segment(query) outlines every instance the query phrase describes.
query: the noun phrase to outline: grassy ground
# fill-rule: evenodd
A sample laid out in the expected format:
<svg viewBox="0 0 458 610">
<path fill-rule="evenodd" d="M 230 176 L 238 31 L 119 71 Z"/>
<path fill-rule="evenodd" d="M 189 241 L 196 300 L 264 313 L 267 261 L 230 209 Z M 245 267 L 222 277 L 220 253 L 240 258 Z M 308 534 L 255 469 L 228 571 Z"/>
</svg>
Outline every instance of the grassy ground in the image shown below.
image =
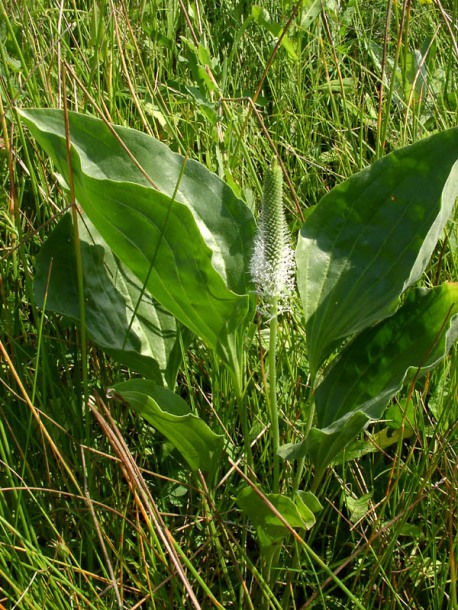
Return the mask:
<svg viewBox="0 0 458 610">
<path fill-rule="evenodd" d="M 354 602 L 290 539 L 284 546 L 278 566 L 269 579 L 261 566 L 255 536 L 234 501 L 242 479 L 228 461 L 221 462 L 215 488 L 209 491 L 204 477 L 190 477 L 176 453 L 153 429 L 123 406 L 105 399 L 107 387 L 130 374 L 90 345 L 87 383 L 82 374 L 80 334 L 70 323 L 35 307 L 32 283 L 35 257 L 67 203 L 50 165 L 27 134 L 15 112 L 15 107 L 62 107 L 64 95 L 70 108 L 148 132 L 223 176 L 248 202 L 259 201 L 261 178 L 275 146 L 284 162 L 291 182 L 287 192 L 288 222 L 295 233 L 305 212 L 337 183 L 394 149 L 456 124 L 458 104 L 456 21 L 458 2 L 343 1 L 303 2 L 296 15 L 294 1 L 260 0 L 265 13 L 255 19 L 250 1 L 91 0 L 0 0 L 1 175 L 0 462 L 0 601 L 4 608 L 322 608 L 354 608 Z M 318 495 L 324 507 L 314 528 L 303 536 L 314 550 L 366 609 L 458 609 L 456 588 L 457 532 L 458 361 L 456 349 L 427 381 L 417 385 L 411 397 L 417 420 L 414 433 L 374 452 L 330 469 Z M 243 444 L 227 374 L 200 345 L 191 346 L 179 377 L 180 393 L 215 430 L 226 431 L 233 460 L 240 457 Z M 294 312 L 280 321 L 279 369 L 282 442 L 300 440 L 301 406 L 307 393 L 307 366 L 299 315 Z M 269 485 L 271 466 L 263 386 L 253 382 L 249 402 L 257 479 Z M 451 222 L 423 281 L 433 284 L 457 279 L 456 224 Z M 289 25 L 288 42 L 277 49 L 268 21 Z M 259 348 L 255 341 L 246 359 L 256 381 L 259 376 Z M 102 416 L 98 417 L 84 406 L 85 383 Z M 308 489 L 310 474 L 305 470 L 302 487 Z M 283 481 L 294 475 L 284 465 Z"/>
</svg>

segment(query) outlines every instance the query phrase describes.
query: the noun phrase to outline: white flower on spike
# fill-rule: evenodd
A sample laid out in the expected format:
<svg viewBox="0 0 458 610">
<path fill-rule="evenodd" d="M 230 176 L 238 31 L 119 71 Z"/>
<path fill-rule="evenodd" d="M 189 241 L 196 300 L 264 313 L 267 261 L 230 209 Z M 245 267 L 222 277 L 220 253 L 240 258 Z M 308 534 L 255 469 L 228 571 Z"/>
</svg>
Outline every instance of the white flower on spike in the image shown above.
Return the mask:
<svg viewBox="0 0 458 610">
<path fill-rule="evenodd" d="M 269 318 L 273 315 L 273 302 L 276 300 L 277 314 L 289 309 L 289 302 L 295 286 L 294 277 L 294 253 L 290 245 L 290 237 L 284 213 L 282 192 L 283 184 L 282 171 L 275 158 L 265 176 L 259 224 L 250 265 L 251 276 L 256 286 L 256 292 L 260 298 L 259 312 Z"/>
</svg>

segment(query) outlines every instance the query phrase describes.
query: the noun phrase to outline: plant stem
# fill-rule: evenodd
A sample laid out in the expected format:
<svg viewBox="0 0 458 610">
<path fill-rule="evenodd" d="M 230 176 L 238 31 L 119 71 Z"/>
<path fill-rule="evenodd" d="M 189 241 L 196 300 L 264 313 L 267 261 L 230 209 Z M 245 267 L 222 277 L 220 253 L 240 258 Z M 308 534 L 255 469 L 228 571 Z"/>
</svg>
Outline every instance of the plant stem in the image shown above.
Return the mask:
<svg viewBox="0 0 458 610">
<path fill-rule="evenodd" d="M 308 436 L 312 427 L 315 415 L 315 404 L 313 400 L 313 392 L 312 395 L 309 399 L 308 404 L 308 410 L 306 418 L 306 424 L 304 432 L 304 441 Z M 292 493 L 292 498 L 299 488 L 302 475 L 305 464 L 305 458 L 301 458 L 298 462 L 296 473 L 294 479 Z M 312 387 L 314 382 L 314 377 L 311 381 Z"/>
<path fill-rule="evenodd" d="M 279 493 L 279 458 L 278 454 L 279 444 L 279 427 L 277 401 L 276 374 L 276 345 L 278 321 L 278 299 L 274 297 L 271 304 L 271 311 L 272 317 L 270 321 L 270 338 L 269 343 L 268 366 L 269 400 L 269 405 L 272 439 L 273 461 L 273 489 L 274 493 Z"/>
<path fill-rule="evenodd" d="M 242 431 L 244 443 L 244 450 L 245 464 L 251 469 L 253 469 L 253 460 L 250 441 L 250 432 L 248 424 L 248 419 L 246 399 L 242 390 L 242 385 L 240 371 L 236 372 L 232 368 L 232 377 L 234 385 L 235 395 Z"/>
</svg>

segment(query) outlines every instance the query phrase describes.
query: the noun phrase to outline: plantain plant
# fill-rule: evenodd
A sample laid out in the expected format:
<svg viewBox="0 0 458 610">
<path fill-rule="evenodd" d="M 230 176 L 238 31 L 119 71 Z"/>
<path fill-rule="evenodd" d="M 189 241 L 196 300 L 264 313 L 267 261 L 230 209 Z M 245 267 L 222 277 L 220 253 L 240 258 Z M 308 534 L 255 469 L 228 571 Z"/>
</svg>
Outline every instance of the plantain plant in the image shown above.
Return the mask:
<svg viewBox="0 0 458 610">
<path fill-rule="evenodd" d="M 244 434 L 246 459 L 250 462 L 249 415 L 244 397 L 247 381 L 244 350 L 257 305 L 270 323 L 269 384 L 268 402 L 273 442 L 274 477 L 269 499 L 292 527 L 311 527 L 319 504 L 312 494 L 299 489 L 304 465 L 314 468 L 314 492 L 326 470 L 371 421 L 381 419 L 390 400 L 405 386 L 433 369 L 455 343 L 458 333 L 458 283 L 447 283 L 429 288 L 414 286 L 422 276 L 452 213 L 458 191 L 458 129 L 448 130 L 390 154 L 333 189 L 310 211 L 299 233 L 295 255 L 296 281 L 303 312 L 312 401 L 304 405 L 304 438 L 300 443 L 279 445 L 275 371 L 275 343 L 278 317 L 294 289 L 294 263 L 282 207 L 280 168 L 275 164 L 268 170 L 259 227 L 248 207 L 229 187 L 199 163 L 180 156 L 149 135 L 69 112 L 70 163 L 66 151 L 66 125 L 61 110 L 20 110 L 21 119 L 54 162 L 64 186 L 72 179 L 77 202 L 82 209 L 79 222 L 80 249 L 75 251 L 74 227 L 70 216 L 64 216 L 43 247 L 37 261 L 35 290 L 38 302 L 51 310 L 80 321 L 76 258 L 81 255 L 84 284 L 85 322 L 90 339 L 143 378 L 120 382 L 113 390 L 169 439 L 181 453 L 192 470 L 212 470 L 223 450 L 223 437 L 210 429 L 174 390 L 182 354 L 195 336 L 211 349 L 231 374 Z M 274 547 L 288 533 L 285 525 L 270 513 L 252 487 L 245 488 L 237 499 L 257 527 L 263 549 Z M 288 495 L 281 495 L 278 457 L 298 461 L 296 481 Z"/>
</svg>

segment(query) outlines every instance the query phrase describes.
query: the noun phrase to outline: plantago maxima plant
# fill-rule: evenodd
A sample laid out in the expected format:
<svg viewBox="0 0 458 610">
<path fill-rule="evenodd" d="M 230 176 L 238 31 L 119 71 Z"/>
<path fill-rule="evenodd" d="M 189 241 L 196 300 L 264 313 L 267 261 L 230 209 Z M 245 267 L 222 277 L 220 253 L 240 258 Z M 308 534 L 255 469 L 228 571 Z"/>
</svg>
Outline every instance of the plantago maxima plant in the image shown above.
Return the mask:
<svg viewBox="0 0 458 610">
<path fill-rule="evenodd" d="M 273 487 L 275 492 L 279 492 L 279 459 L 278 455 L 279 441 L 278 411 L 276 397 L 276 350 L 277 322 L 278 314 L 290 306 L 290 300 L 294 287 L 294 254 L 290 246 L 290 237 L 284 213 L 283 200 L 283 182 L 282 171 L 275 158 L 265 176 L 259 226 L 256 236 L 254 249 L 250 268 L 260 301 L 258 309 L 261 315 L 267 317 L 270 321 L 270 335 L 268 359 L 269 385 L 269 406 L 272 434 L 274 473 Z"/>
<path fill-rule="evenodd" d="M 69 112 L 72 161 L 76 198 L 105 242 L 101 250 L 110 249 L 139 283 L 134 294 L 143 294 L 143 286 L 162 307 L 152 329 L 146 328 L 138 345 L 143 358 L 134 360 L 135 334 L 119 345 L 106 332 L 103 339 L 115 357 L 124 358 L 125 348 L 129 347 L 128 365 L 143 369 L 154 359 L 158 361 L 156 383 L 163 378 L 168 387 L 161 390 L 136 385 L 130 403 L 162 431 L 184 453 L 183 418 L 196 425 L 172 390 L 179 363 L 175 354 L 177 341 L 162 342 L 161 328 L 173 328 L 173 335 L 182 331 L 163 315 L 163 309 L 198 336 L 231 371 L 242 423 L 246 457 L 250 457 L 249 421 L 244 394 L 244 343 L 255 312 L 254 293 L 259 294 L 259 309 L 270 321 L 269 374 L 269 402 L 274 458 L 274 491 L 279 489 L 278 445 L 279 441 L 275 385 L 275 347 L 278 313 L 286 308 L 294 287 L 293 261 L 282 204 L 282 175 L 276 161 L 267 172 L 258 231 L 249 208 L 224 183 L 195 161 L 187 162 L 153 138 L 130 129 L 115 127 L 115 136 L 102 121 Z M 327 467 L 370 422 L 381 418 L 390 399 L 410 380 L 433 369 L 458 338 L 458 284 L 449 283 L 426 291 L 412 288 L 424 271 L 453 210 L 458 190 L 458 129 L 450 129 L 388 155 L 330 191 L 306 218 L 296 246 L 297 284 L 304 312 L 309 370 L 313 387 L 314 415 L 301 443 L 279 449 L 286 459 L 306 458 L 314 465 L 317 483 Z M 32 110 L 19 113 L 29 128 L 51 156 L 64 179 L 68 179 L 64 117 L 59 110 Z M 65 268 L 65 256 L 54 260 L 47 306 L 58 302 L 58 312 L 69 315 L 66 297 L 70 274 Z M 51 235 L 47 256 L 40 256 L 41 272 L 37 274 L 37 301 L 44 292 L 50 254 L 63 238 Z M 188 464 L 203 466 L 209 459 L 199 444 L 186 450 Z M 102 318 L 91 319 L 94 292 L 87 294 L 87 324 L 94 323 L 93 337 Z M 153 186 L 125 152 L 126 146 L 158 188 Z M 210 436 L 215 456 L 220 449 L 220 439 Z M 102 251 L 92 252 L 91 273 Z M 119 294 L 119 305 L 128 304 L 127 295 Z M 139 308 L 126 307 L 126 320 Z M 71 310 L 70 317 L 78 318 L 78 311 Z M 86 290 L 92 290 L 92 282 L 85 282 Z M 111 312 L 103 306 L 104 317 Z M 112 288 L 120 294 L 121 285 Z M 410 288 L 407 298 L 399 299 Z M 415 341 L 421 335 L 421 347 Z"/>
</svg>

